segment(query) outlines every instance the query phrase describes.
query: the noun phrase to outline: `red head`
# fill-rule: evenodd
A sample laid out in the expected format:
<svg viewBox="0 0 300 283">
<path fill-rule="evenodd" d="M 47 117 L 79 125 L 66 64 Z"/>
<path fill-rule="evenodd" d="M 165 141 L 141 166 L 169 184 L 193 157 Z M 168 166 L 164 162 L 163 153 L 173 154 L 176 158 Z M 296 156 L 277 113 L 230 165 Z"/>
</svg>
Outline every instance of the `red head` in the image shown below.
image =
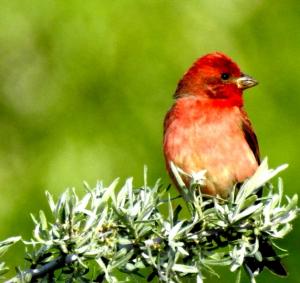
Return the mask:
<svg viewBox="0 0 300 283">
<path fill-rule="evenodd" d="M 196 96 L 210 99 L 229 100 L 235 101 L 239 104 L 242 104 L 242 90 L 257 85 L 256 81 L 250 77 L 243 74 L 240 70 L 236 63 L 235 63 L 228 57 L 222 53 L 216 52 L 206 55 L 197 60 L 191 68 L 186 73 L 179 83 L 176 91 L 174 97 L 177 98 L 189 96 Z"/>
</svg>

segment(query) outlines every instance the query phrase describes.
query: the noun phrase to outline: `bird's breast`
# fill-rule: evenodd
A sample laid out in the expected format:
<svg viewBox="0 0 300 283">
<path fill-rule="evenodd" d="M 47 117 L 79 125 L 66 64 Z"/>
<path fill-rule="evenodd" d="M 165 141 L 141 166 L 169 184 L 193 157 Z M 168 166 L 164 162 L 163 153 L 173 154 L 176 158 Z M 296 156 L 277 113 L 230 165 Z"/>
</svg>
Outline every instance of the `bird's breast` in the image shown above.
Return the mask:
<svg viewBox="0 0 300 283">
<path fill-rule="evenodd" d="M 165 124 L 164 151 L 167 164 L 172 161 L 179 167 L 187 173 L 191 173 L 206 169 L 208 182 L 210 184 L 208 193 L 224 195 L 228 194 L 228 190 L 234 183 L 243 181 L 254 173 L 258 165 L 254 155 L 245 138 L 242 127 L 242 115 L 238 107 L 213 107 L 199 103 L 189 105 L 175 105 L 170 111 L 167 117 L 168 121 Z"/>
</svg>

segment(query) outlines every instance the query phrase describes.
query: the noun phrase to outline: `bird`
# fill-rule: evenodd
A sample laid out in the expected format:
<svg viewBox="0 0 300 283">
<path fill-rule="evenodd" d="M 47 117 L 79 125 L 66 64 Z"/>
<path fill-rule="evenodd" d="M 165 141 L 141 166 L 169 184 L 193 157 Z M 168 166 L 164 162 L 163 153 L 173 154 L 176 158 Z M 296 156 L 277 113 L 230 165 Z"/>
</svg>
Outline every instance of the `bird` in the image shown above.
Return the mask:
<svg viewBox="0 0 300 283">
<path fill-rule="evenodd" d="M 205 170 L 205 182 L 201 186 L 201 192 L 206 195 L 217 196 L 227 199 L 234 185 L 241 183 L 254 174 L 260 164 L 260 152 L 257 138 L 247 113 L 244 108 L 243 94 L 244 90 L 255 86 L 259 83 L 253 78 L 243 73 L 235 62 L 224 53 L 216 51 L 205 55 L 198 59 L 187 71 L 179 82 L 174 95 L 175 102 L 167 113 L 164 120 L 163 149 L 167 171 L 180 192 L 180 188 L 171 169 L 171 162 L 187 174 L 182 176 L 182 180 L 188 188 L 192 180 L 186 176 Z M 265 266 L 278 275 L 286 276 L 287 272 L 279 259 L 260 262 L 252 258 L 248 258 L 248 267 L 254 273 L 257 269 L 260 273 Z M 262 241 L 260 250 L 264 258 L 277 256 L 270 243 Z"/>
</svg>

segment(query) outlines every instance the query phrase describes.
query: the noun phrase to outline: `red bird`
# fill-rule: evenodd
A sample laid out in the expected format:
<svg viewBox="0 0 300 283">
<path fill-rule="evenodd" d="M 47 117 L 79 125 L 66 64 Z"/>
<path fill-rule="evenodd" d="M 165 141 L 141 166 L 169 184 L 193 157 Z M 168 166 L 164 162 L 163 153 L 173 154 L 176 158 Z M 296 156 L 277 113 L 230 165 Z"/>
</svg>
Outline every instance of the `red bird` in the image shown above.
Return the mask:
<svg viewBox="0 0 300 283">
<path fill-rule="evenodd" d="M 203 193 L 211 195 L 219 195 L 224 198 L 228 196 L 233 185 L 241 182 L 253 175 L 260 163 L 259 150 L 257 139 L 243 105 L 243 90 L 255 86 L 257 81 L 242 73 L 238 65 L 225 55 L 219 52 L 215 52 L 204 56 L 197 60 L 185 74 L 179 83 L 174 96 L 175 102 L 165 117 L 164 126 L 164 154 L 168 171 L 176 185 L 175 179 L 170 168 L 170 161 L 189 175 L 206 169 L 206 180 L 202 189 Z M 253 269 L 259 268 L 260 271 L 266 265 L 278 275 L 287 275 L 280 262 L 275 260 L 270 263 L 253 263 Z M 262 251 L 266 256 L 276 255 L 271 246 L 266 243 Z M 188 187 L 190 181 L 187 177 L 182 178 Z"/>
<path fill-rule="evenodd" d="M 164 152 L 168 171 L 172 175 L 170 168 L 170 161 L 187 173 L 196 173 L 206 168 L 206 182 L 203 192 L 212 195 L 218 194 L 223 197 L 227 197 L 234 183 L 241 182 L 253 175 L 259 165 L 259 152 L 257 140 L 247 115 L 243 108 L 243 90 L 256 85 L 256 81 L 250 77 L 243 74 L 235 63 L 224 54 L 216 52 L 202 57 L 194 63 L 179 83 L 174 96 L 176 100 L 165 119 L 164 126 Z"/>
</svg>

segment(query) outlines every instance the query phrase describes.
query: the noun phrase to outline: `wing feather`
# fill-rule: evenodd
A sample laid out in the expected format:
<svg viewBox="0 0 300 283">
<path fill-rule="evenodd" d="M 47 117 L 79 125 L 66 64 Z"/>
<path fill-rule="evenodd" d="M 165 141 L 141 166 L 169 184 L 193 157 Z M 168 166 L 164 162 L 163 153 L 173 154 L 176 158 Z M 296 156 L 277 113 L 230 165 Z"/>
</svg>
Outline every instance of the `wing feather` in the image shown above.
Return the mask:
<svg viewBox="0 0 300 283">
<path fill-rule="evenodd" d="M 248 117 L 246 112 L 243 110 L 241 110 L 243 115 L 243 120 L 242 127 L 244 134 L 245 138 L 255 157 L 258 163 L 259 165 L 260 163 L 260 156 L 259 147 L 258 143 L 257 138 L 254 131 L 251 123 Z"/>
</svg>

